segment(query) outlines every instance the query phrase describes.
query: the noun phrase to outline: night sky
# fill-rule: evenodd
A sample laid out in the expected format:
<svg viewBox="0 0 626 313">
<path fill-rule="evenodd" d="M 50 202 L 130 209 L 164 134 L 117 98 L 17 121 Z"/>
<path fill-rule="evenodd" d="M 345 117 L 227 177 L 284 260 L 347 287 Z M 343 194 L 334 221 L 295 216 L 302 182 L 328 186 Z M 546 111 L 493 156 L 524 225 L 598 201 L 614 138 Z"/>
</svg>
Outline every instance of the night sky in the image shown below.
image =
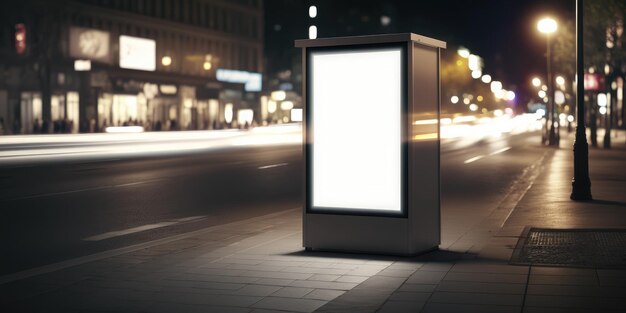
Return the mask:
<svg viewBox="0 0 626 313">
<path fill-rule="evenodd" d="M 545 37 L 536 30 L 536 22 L 541 17 L 549 15 L 561 22 L 575 20 L 575 0 L 526 0 L 522 1 L 482 0 L 463 1 L 459 0 L 419 1 L 396 0 L 384 1 L 362 0 L 265 0 L 266 18 L 266 45 L 267 69 L 270 73 L 282 69 L 288 69 L 298 52 L 293 46 L 293 40 L 307 38 L 309 25 L 318 25 L 318 37 L 328 37 L 407 32 L 411 32 L 447 41 L 449 49 L 457 50 L 458 46 L 466 47 L 484 59 L 485 72 L 504 82 L 506 88 L 517 86 L 518 91 L 525 91 L 532 76 L 545 74 L 545 56 L 546 44 Z M 308 5 L 317 5 L 318 15 L 314 20 L 308 17 Z M 381 26 L 381 15 L 389 16 L 392 22 L 387 26 Z"/>
</svg>

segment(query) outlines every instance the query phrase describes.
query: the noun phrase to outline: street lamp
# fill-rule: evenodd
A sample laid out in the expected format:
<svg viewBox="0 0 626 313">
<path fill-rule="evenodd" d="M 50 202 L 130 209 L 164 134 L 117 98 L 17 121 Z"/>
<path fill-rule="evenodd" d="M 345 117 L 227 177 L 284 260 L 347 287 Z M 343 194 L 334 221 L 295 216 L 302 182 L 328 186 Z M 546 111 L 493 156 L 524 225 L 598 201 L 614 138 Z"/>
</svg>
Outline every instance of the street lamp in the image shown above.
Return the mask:
<svg viewBox="0 0 626 313">
<path fill-rule="evenodd" d="M 558 140 L 556 134 L 555 126 L 556 120 L 555 115 L 554 92 L 554 83 L 552 79 L 551 67 L 550 44 L 550 35 L 557 31 L 557 22 L 551 18 L 547 17 L 540 20 L 537 25 L 537 29 L 542 33 L 546 34 L 547 46 L 547 51 L 546 55 L 547 63 L 547 68 L 548 94 L 550 110 L 549 119 L 549 145 L 554 146 L 554 145 L 558 146 Z"/>
<path fill-rule="evenodd" d="M 534 77 L 531 82 L 534 87 L 540 87 L 541 83 L 541 82 L 540 78 L 536 77 Z"/>
<path fill-rule="evenodd" d="M 586 137 L 585 120 L 584 91 L 584 81 L 583 36 L 583 0 L 577 0 L 576 5 L 576 45 L 577 71 L 577 83 L 576 87 L 577 91 L 576 95 L 577 99 L 577 119 L 576 138 L 573 146 L 574 154 L 574 176 L 572 180 L 572 192 L 570 196 L 571 200 L 583 201 L 592 199 L 588 163 L 588 145 Z"/>
</svg>

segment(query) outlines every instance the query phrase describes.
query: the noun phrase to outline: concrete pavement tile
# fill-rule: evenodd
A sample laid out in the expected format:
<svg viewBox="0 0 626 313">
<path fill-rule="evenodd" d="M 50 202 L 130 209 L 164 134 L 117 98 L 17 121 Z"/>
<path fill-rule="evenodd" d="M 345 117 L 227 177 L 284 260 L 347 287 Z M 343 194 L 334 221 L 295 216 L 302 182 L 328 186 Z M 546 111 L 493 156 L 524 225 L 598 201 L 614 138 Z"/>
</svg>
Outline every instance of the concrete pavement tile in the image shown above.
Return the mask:
<svg viewBox="0 0 626 313">
<path fill-rule="evenodd" d="M 531 275 L 547 275 L 578 276 L 596 276 L 596 269 L 571 268 L 563 267 L 553 267 L 533 266 L 531 269 Z"/>
<path fill-rule="evenodd" d="M 346 269 L 321 268 L 303 267 L 299 266 L 301 267 L 286 267 L 281 270 L 282 272 L 295 273 L 318 274 L 337 275 L 341 275 L 345 274 L 350 270 Z"/>
<path fill-rule="evenodd" d="M 408 270 L 416 270 L 420 268 L 425 264 L 420 262 L 401 261 L 397 261 L 390 265 L 387 269 L 394 269 L 399 270 L 397 269 Z"/>
<path fill-rule="evenodd" d="M 230 276 L 244 276 L 246 275 L 242 275 L 248 270 L 229 269 L 225 268 L 211 268 L 200 267 L 196 268 L 192 268 L 186 271 L 186 273 L 197 274 L 209 275 Z"/>
<path fill-rule="evenodd" d="M 517 274 L 527 274 L 529 266 L 522 266 L 503 264 L 494 264 L 479 262 L 459 262 L 453 266 L 450 272 L 467 272 L 490 273 Z"/>
<path fill-rule="evenodd" d="M 284 313 L 286 312 L 282 310 L 278 311 L 280 310 L 261 309 L 254 309 L 249 313 Z"/>
<path fill-rule="evenodd" d="M 286 267 L 281 266 L 263 265 L 258 265 L 236 264 L 230 264 L 225 268 L 228 269 L 242 270 L 263 271 L 269 271 L 267 272 L 280 271 L 282 270 Z"/>
<path fill-rule="evenodd" d="M 595 275 L 591 276 L 574 276 L 570 275 L 566 276 L 562 275 L 532 275 L 531 273 L 529 280 L 529 284 L 559 285 L 581 285 L 598 286 L 598 280 Z"/>
<path fill-rule="evenodd" d="M 437 284 L 446 276 L 446 272 L 442 272 L 436 271 L 437 272 L 426 271 L 422 271 L 418 270 L 412 275 L 407 279 L 406 283 L 413 284 Z"/>
<path fill-rule="evenodd" d="M 389 300 L 398 301 L 410 301 L 414 302 L 416 301 L 420 302 L 424 302 L 431 296 L 431 292 L 416 292 L 398 291 L 394 291 L 389 298 Z"/>
<path fill-rule="evenodd" d="M 598 277 L 599 281 L 599 284 L 602 286 L 626 287 L 626 277 L 616 276 L 600 276 Z"/>
<path fill-rule="evenodd" d="M 527 289 L 527 294 L 538 295 L 572 296 L 603 297 L 611 297 L 626 298 L 626 287 L 593 286 L 579 285 L 534 285 L 530 284 Z"/>
<path fill-rule="evenodd" d="M 399 277 L 375 276 L 373 276 L 363 282 L 356 287 L 357 289 L 380 290 L 393 291 L 399 288 L 404 282 L 406 278 Z"/>
<path fill-rule="evenodd" d="M 488 273 L 469 273 L 453 272 L 449 272 L 443 280 L 448 281 L 461 281 L 480 282 L 484 282 L 488 283 L 492 282 L 501 283 L 514 283 L 525 284 L 527 280 L 526 275 L 518 274 L 510 274 Z"/>
<path fill-rule="evenodd" d="M 224 306 L 202 305 L 193 305 L 177 303 L 164 303 L 156 303 L 151 305 L 147 311 L 157 313 L 168 313 L 175 312 L 196 313 L 217 312 L 224 313 L 245 313 L 250 312 L 250 308 L 232 307 Z"/>
<path fill-rule="evenodd" d="M 596 271 L 598 276 L 601 277 L 617 277 L 626 278 L 626 270 L 621 270 L 603 269 L 597 269 Z"/>
<path fill-rule="evenodd" d="M 524 294 L 526 286 L 525 284 L 490 283 L 476 282 L 448 281 L 443 281 L 436 287 L 436 291 L 443 292 L 476 292 L 485 293 L 508 294 Z"/>
<path fill-rule="evenodd" d="M 292 298 L 270 297 L 266 297 L 251 306 L 254 308 L 281 310 L 293 312 L 312 312 L 319 308 L 328 302 L 321 300 L 310 299 Z"/>
<path fill-rule="evenodd" d="M 255 284 L 267 285 L 280 286 L 287 286 L 296 280 L 290 279 L 282 279 L 266 278 L 262 278 L 252 283 Z"/>
<path fill-rule="evenodd" d="M 338 282 L 357 283 L 357 284 L 362 282 L 369 278 L 369 276 L 360 276 L 346 275 L 342 275 L 344 276 L 340 276 L 336 281 Z"/>
<path fill-rule="evenodd" d="M 330 301 L 344 294 L 346 292 L 344 291 L 338 290 L 320 289 L 316 289 L 311 292 L 305 295 L 304 298 L 321 300 Z"/>
<path fill-rule="evenodd" d="M 165 280 L 180 281 L 200 281 L 215 282 L 236 283 L 240 283 L 245 284 L 252 283 L 259 280 L 259 277 L 237 276 L 231 276 L 209 275 L 185 273 L 177 275 L 168 278 Z"/>
<path fill-rule="evenodd" d="M 256 271 L 246 271 L 241 275 L 244 276 L 262 278 L 267 278 L 290 279 L 297 279 L 302 280 L 310 278 L 313 274 L 305 273 L 279 272 Z"/>
<path fill-rule="evenodd" d="M 441 292 L 435 291 L 429 299 L 428 302 L 444 303 L 467 304 L 497 305 L 512 306 L 521 306 L 523 301 L 523 295 L 496 294 L 480 293 L 452 292 Z"/>
<path fill-rule="evenodd" d="M 195 304 L 219 306 L 248 307 L 264 298 L 263 297 L 251 296 L 220 295 L 212 294 L 188 293 L 160 292 L 155 294 L 153 301 L 158 302 L 174 303 Z"/>
<path fill-rule="evenodd" d="M 390 300 L 385 302 L 381 308 L 376 312 L 381 313 L 410 313 L 419 312 L 423 307 L 425 303 L 424 302 L 410 301 L 402 301 Z"/>
<path fill-rule="evenodd" d="M 203 281 L 171 280 L 164 280 L 156 284 L 159 288 L 168 287 L 182 287 L 189 288 L 208 289 L 231 290 L 237 290 L 242 288 L 247 285 L 240 283 L 214 282 L 210 281 Z"/>
<path fill-rule="evenodd" d="M 358 285 L 355 283 L 333 282 L 316 281 L 302 280 L 296 280 L 289 285 L 295 287 L 300 287 L 318 289 L 323 289 L 344 290 L 348 290 L 352 289 Z"/>
<path fill-rule="evenodd" d="M 597 309 L 572 308 L 565 308 L 543 307 L 537 307 L 525 306 L 522 313 L 598 313 Z M 623 310 L 603 310 L 602 313 L 623 313 Z"/>
<path fill-rule="evenodd" d="M 376 275 L 384 276 L 397 277 L 402 277 L 404 278 L 408 277 L 413 274 L 416 270 L 414 269 L 391 269 L 387 268 L 377 273 Z"/>
<path fill-rule="evenodd" d="M 314 290 L 313 288 L 291 287 L 283 287 L 273 293 L 272 296 L 277 297 L 297 298 L 301 298 L 303 297 Z"/>
<path fill-rule="evenodd" d="M 232 264 L 253 265 L 257 265 L 261 264 L 266 265 L 272 265 L 270 264 L 262 264 L 266 261 L 261 260 L 251 259 L 241 259 L 233 257 L 224 257 L 226 258 L 221 258 L 214 261 L 213 264 Z"/>
<path fill-rule="evenodd" d="M 426 303 L 426 304 L 421 312 L 424 313 L 457 313 L 461 312 L 466 313 L 521 313 L 521 307 L 511 306 L 487 305 L 458 304 L 440 303 Z"/>
<path fill-rule="evenodd" d="M 318 312 L 360 312 L 358 313 L 374 312 L 380 308 L 387 299 L 390 293 L 380 292 L 382 291 L 362 290 L 355 290 L 353 289 L 336 298 L 318 310 Z"/>
<path fill-rule="evenodd" d="M 327 281 L 334 281 L 341 277 L 340 275 L 333 275 L 319 274 L 315 274 L 308 279 L 308 280 Z"/>
<path fill-rule="evenodd" d="M 283 261 L 271 260 L 268 260 L 264 261 L 260 261 L 259 265 L 266 265 L 275 266 L 288 267 L 301 266 L 314 267 L 308 265 L 309 263 L 308 262 L 300 261 Z M 255 260 L 253 261 L 257 261 L 259 260 Z"/>
<path fill-rule="evenodd" d="M 623 310 L 626 306 L 626 298 L 589 297 L 571 296 L 554 296 L 532 295 L 527 295 L 525 306 L 542 307 L 576 308 L 595 309 L 599 311 L 606 310 Z"/>
<path fill-rule="evenodd" d="M 265 297 L 270 295 L 282 288 L 278 286 L 256 285 L 247 285 L 233 293 L 233 295 L 254 296 L 258 296 Z"/>
<path fill-rule="evenodd" d="M 398 291 L 419 292 L 430 292 L 428 293 L 435 291 L 435 290 L 438 285 L 434 284 L 416 284 L 404 283 L 398 290 Z"/>
<path fill-rule="evenodd" d="M 428 262 L 430 263 L 426 263 L 418 270 L 423 271 L 435 271 L 446 272 L 450 270 L 454 265 L 456 263 L 448 262 Z"/>
</svg>

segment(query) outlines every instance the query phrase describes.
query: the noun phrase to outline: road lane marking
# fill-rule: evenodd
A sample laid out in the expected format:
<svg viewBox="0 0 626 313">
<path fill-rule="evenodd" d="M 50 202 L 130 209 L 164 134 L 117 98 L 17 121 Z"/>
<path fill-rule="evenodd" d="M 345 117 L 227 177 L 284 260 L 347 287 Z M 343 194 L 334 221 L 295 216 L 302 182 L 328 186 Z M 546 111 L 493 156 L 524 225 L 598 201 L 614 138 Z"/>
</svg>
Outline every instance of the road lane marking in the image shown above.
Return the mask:
<svg viewBox="0 0 626 313">
<path fill-rule="evenodd" d="M 11 201 L 29 199 L 46 197 L 76 193 L 88 191 L 93 191 L 107 189 L 135 186 L 144 184 L 160 180 L 161 179 L 155 179 L 151 180 L 143 181 L 121 184 L 96 187 L 86 188 L 74 190 L 58 192 L 47 193 L 31 195 L 19 197 L 8 199 L 0 199 L 0 201 Z"/>
<path fill-rule="evenodd" d="M 509 146 L 504 148 L 503 148 L 489 154 L 491 156 L 507 151 L 511 149 L 511 147 Z"/>
<path fill-rule="evenodd" d="M 464 164 L 468 164 L 479 160 L 487 156 L 483 155 L 479 155 L 474 157 L 473 157 L 464 161 Z M 509 150 L 512 148 L 510 147 L 505 147 L 489 154 L 488 156 L 492 156 Z"/>
<path fill-rule="evenodd" d="M 476 161 L 481 159 L 485 157 L 484 155 L 480 155 L 475 157 L 474 157 L 464 161 L 464 164 L 468 164 Z"/>
<path fill-rule="evenodd" d="M 149 224 L 130 228 L 123 230 L 109 232 L 93 236 L 88 237 L 83 239 L 85 241 L 99 241 L 112 238 L 145 231 L 164 227 L 187 222 L 200 220 L 205 218 L 205 216 L 192 216 L 190 217 L 176 219 L 165 222 L 161 222 L 153 224 Z"/>
<path fill-rule="evenodd" d="M 162 222 L 160 223 L 144 225 L 123 230 L 109 232 L 94 236 L 89 237 L 82 239 L 85 241 L 98 241 L 120 236 L 126 235 L 130 234 L 163 227 L 172 225 L 178 222 Z"/>
<path fill-rule="evenodd" d="M 258 167 L 259 170 L 273 168 L 284 166 L 288 165 L 288 163 L 280 163 L 276 164 L 268 165 L 266 166 L 262 166 Z"/>
</svg>

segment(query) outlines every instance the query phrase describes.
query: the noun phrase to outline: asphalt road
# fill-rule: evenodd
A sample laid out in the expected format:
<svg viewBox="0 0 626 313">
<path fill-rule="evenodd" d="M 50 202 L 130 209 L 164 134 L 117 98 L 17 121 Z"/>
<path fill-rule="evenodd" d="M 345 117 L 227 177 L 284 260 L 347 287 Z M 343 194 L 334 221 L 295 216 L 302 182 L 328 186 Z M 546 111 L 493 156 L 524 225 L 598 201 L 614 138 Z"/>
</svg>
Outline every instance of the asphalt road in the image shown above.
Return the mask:
<svg viewBox="0 0 626 313">
<path fill-rule="evenodd" d="M 2 246 L 0 257 L 0 276 L 40 266 L 108 250 L 183 233 L 211 226 L 302 206 L 302 163 L 300 143 L 276 143 L 267 145 L 231 145 L 227 148 L 166 154 L 64 159 L 44 158 L 38 162 L 0 164 L 0 242 Z M 509 189 L 523 174 L 526 168 L 541 158 L 547 148 L 539 147 L 539 132 L 529 132 L 521 134 L 477 139 L 448 139 L 442 145 L 442 210 L 444 239 L 455 234 L 446 234 L 446 221 L 457 216 L 454 212 L 471 212 L 468 226 L 489 213 L 503 198 Z"/>
</svg>

